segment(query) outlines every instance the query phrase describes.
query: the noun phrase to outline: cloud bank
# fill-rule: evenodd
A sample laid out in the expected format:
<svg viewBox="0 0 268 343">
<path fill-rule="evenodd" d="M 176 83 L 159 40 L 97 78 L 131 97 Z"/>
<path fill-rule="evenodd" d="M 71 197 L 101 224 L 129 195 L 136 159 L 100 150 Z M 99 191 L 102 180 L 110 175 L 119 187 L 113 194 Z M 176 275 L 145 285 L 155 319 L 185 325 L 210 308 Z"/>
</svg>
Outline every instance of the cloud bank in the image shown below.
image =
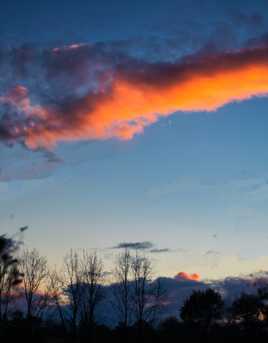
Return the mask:
<svg viewBox="0 0 268 343">
<path fill-rule="evenodd" d="M 241 101 L 256 96 L 265 96 L 268 92 L 268 42 L 263 38 L 252 46 L 233 51 L 219 52 L 211 52 L 205 49 L 198 53 L 181 58 L 173 62 L 149 62 L 123 53 L 105 49 L 105 45 L 76 44 L 60 48 L 46 49 L 39 49 L 27 46 L 11 50 L 0 50 L 0 70 L 2 77 L 0 84 L 0 140 L 7 144 L 21 143 L 31 149 L 50 148 L 63 141 L 119 139 L 128 140 L 143 132 L 146 127 L 156 122 L 162 117 L 166 117 L 176 112 L 213 111 L 230 102 Z"/>
<path fill-rule="evenodd" d="M 160 320 L 170 317 L 179 317 L 180 310 L 185 300 L 191 295 L 193 291 L 200 290 L 205 290 L 212 287 L 222 295 L 227 307 L 231 305 L 234 300 L 242 293 L 252 294 L 256 294 L 259 288 L 267 287 L 268 281 L 267 273 L 259 272 L 254 274 L 237 277 L 230 277 L 223 279 L 211 281 L 207 280 L 201 281 L 196 280 L 186 277 L 191 275 L 186 272 L 180 272 L 181 276 L 176 275 L 175 277 L 160 277 L 152 281 L 152 283 L 160 283 L 162 289 L 165 291 L 162 306 Z M 99 322 L 114 326 L 117 324 L 117 318 L 113 306 L 107 308 L 108 305 L 104 302 L 98 309 L 97 314 Z M 112 300 L 113 294 L 113 284 L 106 286 L 104 290 L 107 298 Z"/>
</svg>

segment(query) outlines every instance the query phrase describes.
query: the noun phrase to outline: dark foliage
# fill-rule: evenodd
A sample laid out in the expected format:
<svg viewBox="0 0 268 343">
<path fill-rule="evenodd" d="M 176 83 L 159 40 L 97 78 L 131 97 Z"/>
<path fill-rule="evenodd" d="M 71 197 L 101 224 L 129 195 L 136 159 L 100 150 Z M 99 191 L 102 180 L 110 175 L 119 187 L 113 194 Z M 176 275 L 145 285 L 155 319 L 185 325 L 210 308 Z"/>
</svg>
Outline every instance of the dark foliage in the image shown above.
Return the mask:
<svg viewBox="0 0 268 343">
<path fill-rule="evenodd" d="M 222 298 L 220 294 L 211 289 L 203 291 L 194 291 L 190 297 L 186 300 L 181 310 L 181 317 L 185 322 L 202 323 L 200 324 L 210 325 L 214 319 L 215 320 L 222 318 L 224 304 Z"/>
<path fill-rule="evenodd" d="M 244 293 L 237 299 L 236 299 L 232 305 L 231 310 L 232 318 L 237 319 L 235 320 L 253 321 L 258 319 L 258 315 L 260 315 L 261 309 L 261 304 L 260 299 L 258 295 L 248 294 L 244 294 Z"/>
</svg>

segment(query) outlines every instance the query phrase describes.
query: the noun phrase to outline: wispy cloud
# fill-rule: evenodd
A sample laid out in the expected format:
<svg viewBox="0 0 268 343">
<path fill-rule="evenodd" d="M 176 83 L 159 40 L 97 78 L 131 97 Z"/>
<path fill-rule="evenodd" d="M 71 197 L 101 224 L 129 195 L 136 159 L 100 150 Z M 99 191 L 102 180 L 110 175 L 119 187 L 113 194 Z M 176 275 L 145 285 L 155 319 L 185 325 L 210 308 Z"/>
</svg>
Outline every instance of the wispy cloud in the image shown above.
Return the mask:
<svg viewBox="0 0 268 343">
<path fill-rule="evenodd" d="M 124 242 L 118 243 L 115 247 L 114 245 L 113 249 L 123 249 L 140 250 L 148 250 L 152 248 L 154 246 L 152 242 L 148 241 L 144 241 L 142 242 Z"/>
<path fill-rule="evenodd" d="M 156 254 L 160 253 L 164 253 L 171 252 L 172 250 L 168 248 L 154 248 L 156 249 L 151 249 L 150 252 L 152 253 L 156 253 Z"/>
<path fill-rule="evenodd" d="M 220 255 L 220 252 L 213 250 L 210 250 L 206 251 L 204 255 L 207 256 L 216 256 Z"/>
<path fill-rule="evenodd" d="M 11 152 L 7 148 L 1 147 L 0 175 L 0 182 L 8 182 L 14 180 L 29 180 L 43 178 L 48 176 L 58 168 L 63 162 L 61 158 L 60 158 L 52 152 L 44 150 L 39 150 L 34 153 L 18 147 Z"/>
</svg>

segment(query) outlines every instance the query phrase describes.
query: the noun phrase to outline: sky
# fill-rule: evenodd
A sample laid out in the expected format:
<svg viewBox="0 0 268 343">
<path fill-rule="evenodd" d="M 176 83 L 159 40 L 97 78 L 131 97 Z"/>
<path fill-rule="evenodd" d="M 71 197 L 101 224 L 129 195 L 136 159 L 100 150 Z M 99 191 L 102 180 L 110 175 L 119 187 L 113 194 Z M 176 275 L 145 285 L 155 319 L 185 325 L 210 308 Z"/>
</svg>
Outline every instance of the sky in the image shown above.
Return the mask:
<svg viewBox="0 0 268 343">
<path fill-rule="evenodd" d="M 108 270 L 122 243 L 132 247 L 135 242 L 140 250 L 152 258 L 156 275 L 172 276 L 181 271 L 199 274 L 203 280 L 245 274 L 268 269 L 268 141 L 266 132 L 268 124 L 268 1 L 171 1 L 82 1 L 28 1 L 11 0 L 0 6 L 0 215 L 1 231 L 11 235 L 24 225 L 30 226 L 24 237 L 26 247 L 35 248 L 48 257 L 51 264 L 57 264 L 69 249 L 96 249 L 101 255 Z"/>
</svg>

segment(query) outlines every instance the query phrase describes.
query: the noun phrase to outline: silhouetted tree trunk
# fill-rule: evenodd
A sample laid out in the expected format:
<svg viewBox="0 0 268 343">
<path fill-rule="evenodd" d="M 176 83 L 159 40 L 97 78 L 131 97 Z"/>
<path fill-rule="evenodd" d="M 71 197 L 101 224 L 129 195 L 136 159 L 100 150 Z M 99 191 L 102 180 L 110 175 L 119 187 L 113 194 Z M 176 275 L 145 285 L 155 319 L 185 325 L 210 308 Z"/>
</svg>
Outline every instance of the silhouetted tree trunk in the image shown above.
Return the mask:
<svg viewBox="0 0 268 343">
<path fill-rule="evenodd" d="M 85 251 L 84 250 L 81 260 L 82 289 L 82 307 L 81 318 L 84 323 L 89 329 L 89 335 L 92 339 L 93 330 L 95 323 L 95 315 L 96 309 L 98 305 L 103 298 L 102 286 L 103 276 L 103 265 L 101 260 L 96 253 L 90 254 Z"/>
<path fill-rule="evenodd" d="M 120 325 L 125 329 L 129 326 L 130 315 L 131 309 L 131 287 L 130 283 L 131 279 L 131 270 L 132 262 L 130 252 L 126 249 L 123 253 L 119 255 L 117 261 L 114 273 L 114 279 L 115 283 L 113 287 L 113 291 L 114 299 L 113 304 L 116 310 L 119 315 L 119 321 Z"/>
<path fill-rule="evenodd" d="M 26 317 L 29 321 L 34 315 L 39 316 L 45 307 L 46 301 L 47 296 L 42 288 L 47 277 L 47 262 L 46 258 L 39 255 L 38 251 L 34 249 L 35 250 L 25 250 L 22 256 L 20 265 L 23 273 L 23 288 L 24 296 L 26 303 Z"/>
<path fill-rule="evenodd" d="M 49 272 L 48 278 L 49 276 L 48 288 L 48 292 L 50 297 L 54 303 L 56 307 L 62 326 L 63 329 L 66 334 L 66 328 L 65 317 L 63 309 L 63 303 L 62 299 L 63 293 L 63 280 L 62 278 L 56 270 L 53 270 L 55 271 Z"/>
<path fill-rule="evenodd" d="M 152 268 L 151 261 L 147 257 L 141 256 L 137 253 L 136 254 L 132 261 L 131 267 L 132 271 L 134 284 L 133 295 L 134 314 L 135 316 L 137 327 L 138 325 L 139 338 L 142 339 L 144 326 L 146 320 L 146 316 L 147 304 L 148 306 L 150 301 L 149 294 L 149 284 L 151 280 L 152 272 Z"/>
<path fill-rule="evenodd" d="M 65 256 L 64 263 L 64 267 L 63 274 L 64 272 L 63 287 L 64 291 L 68 298 L 69 302 L 70 313 L 69 320 L 71 324 L 72 333 L 75 338 L 77 335 L 77 329 L 79 322 L 79 317 L 81 309 L 81 294 L 82 278 L 79 257 L 77 253 L 72 250 Z"/>
<path fill-rule="evenodd" d="M 150 284 L 149 289 L 150 305 L 148 309 L 147 310 L 148 314 L 147 317 L 150 322 L 156 325 L 159 318 L 160 313 L 163 307 L 163 299 L 165 298 L 166 292 L 166 291 L 162 286 L 160 279 L 159 278 Z"/>
</svg>

